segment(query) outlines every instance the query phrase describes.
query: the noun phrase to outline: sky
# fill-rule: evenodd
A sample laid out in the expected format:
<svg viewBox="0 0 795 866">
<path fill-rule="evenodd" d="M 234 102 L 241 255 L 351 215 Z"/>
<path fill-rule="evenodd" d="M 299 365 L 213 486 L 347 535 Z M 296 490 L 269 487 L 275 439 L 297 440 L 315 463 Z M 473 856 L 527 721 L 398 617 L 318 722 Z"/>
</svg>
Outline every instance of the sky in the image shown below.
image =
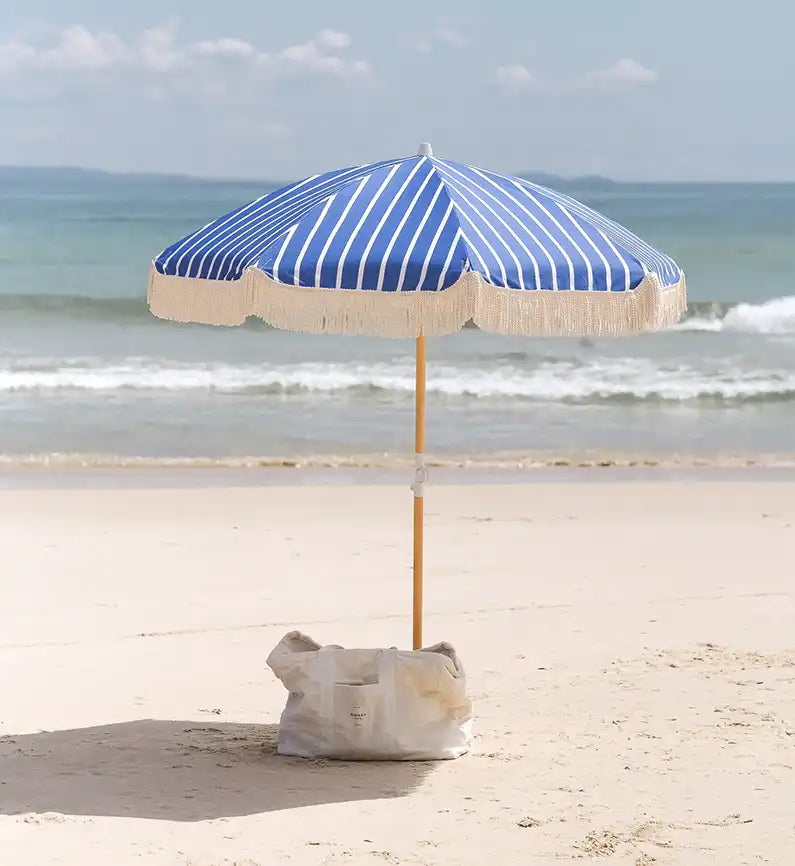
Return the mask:
<svg viewBox="0 0 795 866">
<path fill-rule="evenodd" d="M 467 0 L 388 3 L 358 0 L 246 0 L 112 3 L 107 0 L 27 0 L 0 4 L 0 165 L 72 165 L 116 171 L 173 172 L 204 176 L 290 180 L 333 168 L 413 154 L 421 141 L 431 141 L 436 155 L 505 172 L 537 171 L 568 176 L 598 174 L 621 180 L 795 180 L 795 54 L 790 43 L 795 24 L 795 5 L 786 0 L 759 0 L 752 5 L 731 0 L 669 0 L 665 3 L 622 0 L 536 2 L 532 0 Z"/>
</svg>

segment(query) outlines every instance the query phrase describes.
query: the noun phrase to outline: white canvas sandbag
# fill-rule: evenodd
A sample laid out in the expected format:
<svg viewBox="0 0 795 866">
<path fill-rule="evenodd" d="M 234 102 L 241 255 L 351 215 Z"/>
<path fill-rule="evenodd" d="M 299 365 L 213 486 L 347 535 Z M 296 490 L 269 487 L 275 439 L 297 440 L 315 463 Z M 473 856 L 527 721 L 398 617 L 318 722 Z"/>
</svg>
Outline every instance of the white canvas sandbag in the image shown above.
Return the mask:
<svg viewBox="0 0 795 866">
<path fill-rule="evenodd" d="M 451 644 L 442 643 L 416 651 L 389 649 L 347 649 L 337 646 L 322 646 L 296 630 L 285 635 L 269 656 L 266 662 L 290 692 L 281 718 L 277 747 L 279 754 L 306 757 L 323 757 L 352 760 L 429 760 L 457 758 L 468 751 L 471 740 L 472 716 L 471 703 L 467 695 L 464 670 Z"/>
</svg>

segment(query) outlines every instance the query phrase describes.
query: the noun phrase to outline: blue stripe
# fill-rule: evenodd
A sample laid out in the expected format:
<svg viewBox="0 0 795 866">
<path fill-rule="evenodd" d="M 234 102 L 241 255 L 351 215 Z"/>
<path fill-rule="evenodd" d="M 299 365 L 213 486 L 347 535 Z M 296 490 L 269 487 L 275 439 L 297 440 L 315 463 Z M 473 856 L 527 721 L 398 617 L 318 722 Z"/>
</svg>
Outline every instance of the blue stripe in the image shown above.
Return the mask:
<svg viewBox="0 0 795 866">
<path fill-rule="evenodd" d="M 394 291 L 437 291 L 448 287 L 471 269 L 494 285 L 516 290 L 569 290 L 625 292 L 636 288 L 647 273 L 656 273 L 664 286 L 678 282 L 681 273 L 675 262 L 618 224 L 568 196 L 523 180 L 449 161 L 420 156 L 348 168 L 308 178 L 265 195 L 225 215 L 166 248 L 154 262 L 159 273 L 224 281 L 239 279 L 248 267 L 256 267 L 280 282 L 308 287 Z"/>
</svg>

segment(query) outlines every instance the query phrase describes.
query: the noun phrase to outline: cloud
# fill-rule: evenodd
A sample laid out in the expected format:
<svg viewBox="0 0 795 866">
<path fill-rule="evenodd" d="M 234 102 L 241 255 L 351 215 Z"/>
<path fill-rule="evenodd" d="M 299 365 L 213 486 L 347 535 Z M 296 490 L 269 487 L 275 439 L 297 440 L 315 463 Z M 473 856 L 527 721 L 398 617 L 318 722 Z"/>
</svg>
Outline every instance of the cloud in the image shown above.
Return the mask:
<svg viewBox="0 0 795 866">
<path fill-rule="evenodd" d="M 340 78 L 369 78 L 373 71 L 369 63 L 362 59 L 355 60 L 333 53 L 334 50 L 343 50 L 351 45 L 351 39 L 347 34 L 331 30 L 323 30 L 315 37 L 301 43 L 286 47 L 277 54 L 274 61 L 276 68 L 282 67 L 282 71 L 313 71 Z"/>
<path fill-rule="evenodd" d="M 175 17 L 146 31 L 139 36 L 135 60 L 146 68 L 156 72 L 169 72 L 180 67 L 185 64 L 185 51 L 176 44 L 176 39 L 179 23 Z"/>
<path fill-rule="evenodd" d="M 658 72 L 644 66 L 636 60 L 629 58 L 621 58 L 607 68 L 585 74 L 576 80 L 576 86 L 582 89 L 623 89 L 656 83 L 659 79 Z"/>
<path fill-rule="evenodd" d="M 621 58 L 608 67 L 581 75 L 572 81 L 555 83 L 538 78 L 524 63 L 516 62 L 498 67 L 494 72 L 493 79 L 505 92 L 516 94 L 530 90 L 563 94 L 579 90 L 623 90 L 655 83 L 659 80 L 659 73 L 630 58 Z"/>
<path fill-rule="evenodd" d="M 93 34 L 80 24 L 65 29 L 54 46 L 44 49 L 39 49 L 27 43 L 16 41 L 0 43 L 0 72 L 33 71 L 60 71 L 103 70 L 125 61 L 128 57 L 128 50 L 117 34 L 101 31 Z"/>
<path fill-rule="evenodd" d="M 244 40 L 226 37 L 214 40 L 204 40 L 195 44 L 195 53 L 201 57 L 218 57 L 245 60 L 254 56 L 256 52 L 252 45 Z"/>
<path fill-rule="evenodd" d="M 262 81 L 277 82 L 285 77 L 308 76 L 317 78 L 359 80 L 372 77 L 374 71 L 367 60 L 350 56 L 345 52 L 353 43 L 348 33 L 326 29 L 302 43 L 288 46 L 272 54 L 258 49 L 246 39 L 230 36 L 191 42 L 180 39 L 178 19 L 171 18 L 148 29 L 131 39 L 125 40 L 113 32 L 89 30 L 81 24 L 63 29 L 51 46 L 18 39 L 0 43 L 0 87 L 12 79 L 16 89 L 35 91 L 42 83 L 52 87 L 65 86 L 67 75 L 56 77 L 55 73 L 101 73 L 104 81 L 111 73 L 123 74 L 128 82 L 138 80 L 141 92 L 161 101 L 170 93 L 204 95 L 209 99 L 240 98 L 248 85 L 253 93 Z M 234 80 L 223 78 L 230 63 L 239 77 Z"/>
<path fill-rule="evenodd" d="M 442 45 L 462 49 L 469 47 L 472 41 L 460 24 L 441 18 L 432 28 L 426 31 L 409 34 L 403 37 L 401 41 L 404 47 L 413 52 L 426 54 L 431 52 L 435 46 Z"/>
<path fill-rule="evenodd" d="M 73 26 L 63 31 L 60 42 L 57 46 L 40 54 L 39 61 L 43 67 L 58 70 L 90 70 L 105 69 L 125 60 L 127 56 L 127 50 L 122 41 L 116 34 L 109 32 L 98 32 L 94 35 L 82 26 Z"/>
<path fill-rule="evenodd" d="M 11 72 L 31 66 L 35 60 L 36 56 L 36 51 L 30 46 L 24 43 L 17 41 L 9 41 L 5 43 L 0 43 L 0 74 Z"/>
<path fill-rule="evenodd" d="M 349 35 L 342 32 L 327 29 L 320 32 L 318 36 L 319 41 L 331 48 L 342 49 L 350 47 L 352 41 Z"/>
<path fill-rule="evenodd" d="M 500 87 L 509 92 L 518 92 L 527 90 L 536 86 L 537 80 L 533 73 L 524 65 L 520 63 L 515 63 L 496 68 L 494 76 L 495 80 Z"/>
</svg>

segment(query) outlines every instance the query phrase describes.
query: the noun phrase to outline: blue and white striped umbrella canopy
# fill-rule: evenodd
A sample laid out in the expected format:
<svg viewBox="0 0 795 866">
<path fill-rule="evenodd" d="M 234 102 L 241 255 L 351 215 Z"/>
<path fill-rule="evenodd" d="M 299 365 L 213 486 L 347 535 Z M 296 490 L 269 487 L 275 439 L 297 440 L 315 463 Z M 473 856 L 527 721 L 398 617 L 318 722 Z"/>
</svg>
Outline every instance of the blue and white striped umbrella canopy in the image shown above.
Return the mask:
<svg viewBox="0 0 795 866">
<path fill-rule="evenodd" d="M 271 192 L 219 218 L 166 248 L 152 263 L 148 300 L 153 314 L 174 320 L 235 326 L 254 315 L 277 327 L 300 331 L 412 337 L 453 332 L 470 320 L 485 329 L 507 334 L 591 336 L 630 333 L 663 328 L 677 321 L 685 306 L 685 276 L 675 262 L 621 226 L 570 197 L 524 180 L 434 157 L 426 144 L 415 157 L 388 160 L 313 176 Z"/>
</svg>

